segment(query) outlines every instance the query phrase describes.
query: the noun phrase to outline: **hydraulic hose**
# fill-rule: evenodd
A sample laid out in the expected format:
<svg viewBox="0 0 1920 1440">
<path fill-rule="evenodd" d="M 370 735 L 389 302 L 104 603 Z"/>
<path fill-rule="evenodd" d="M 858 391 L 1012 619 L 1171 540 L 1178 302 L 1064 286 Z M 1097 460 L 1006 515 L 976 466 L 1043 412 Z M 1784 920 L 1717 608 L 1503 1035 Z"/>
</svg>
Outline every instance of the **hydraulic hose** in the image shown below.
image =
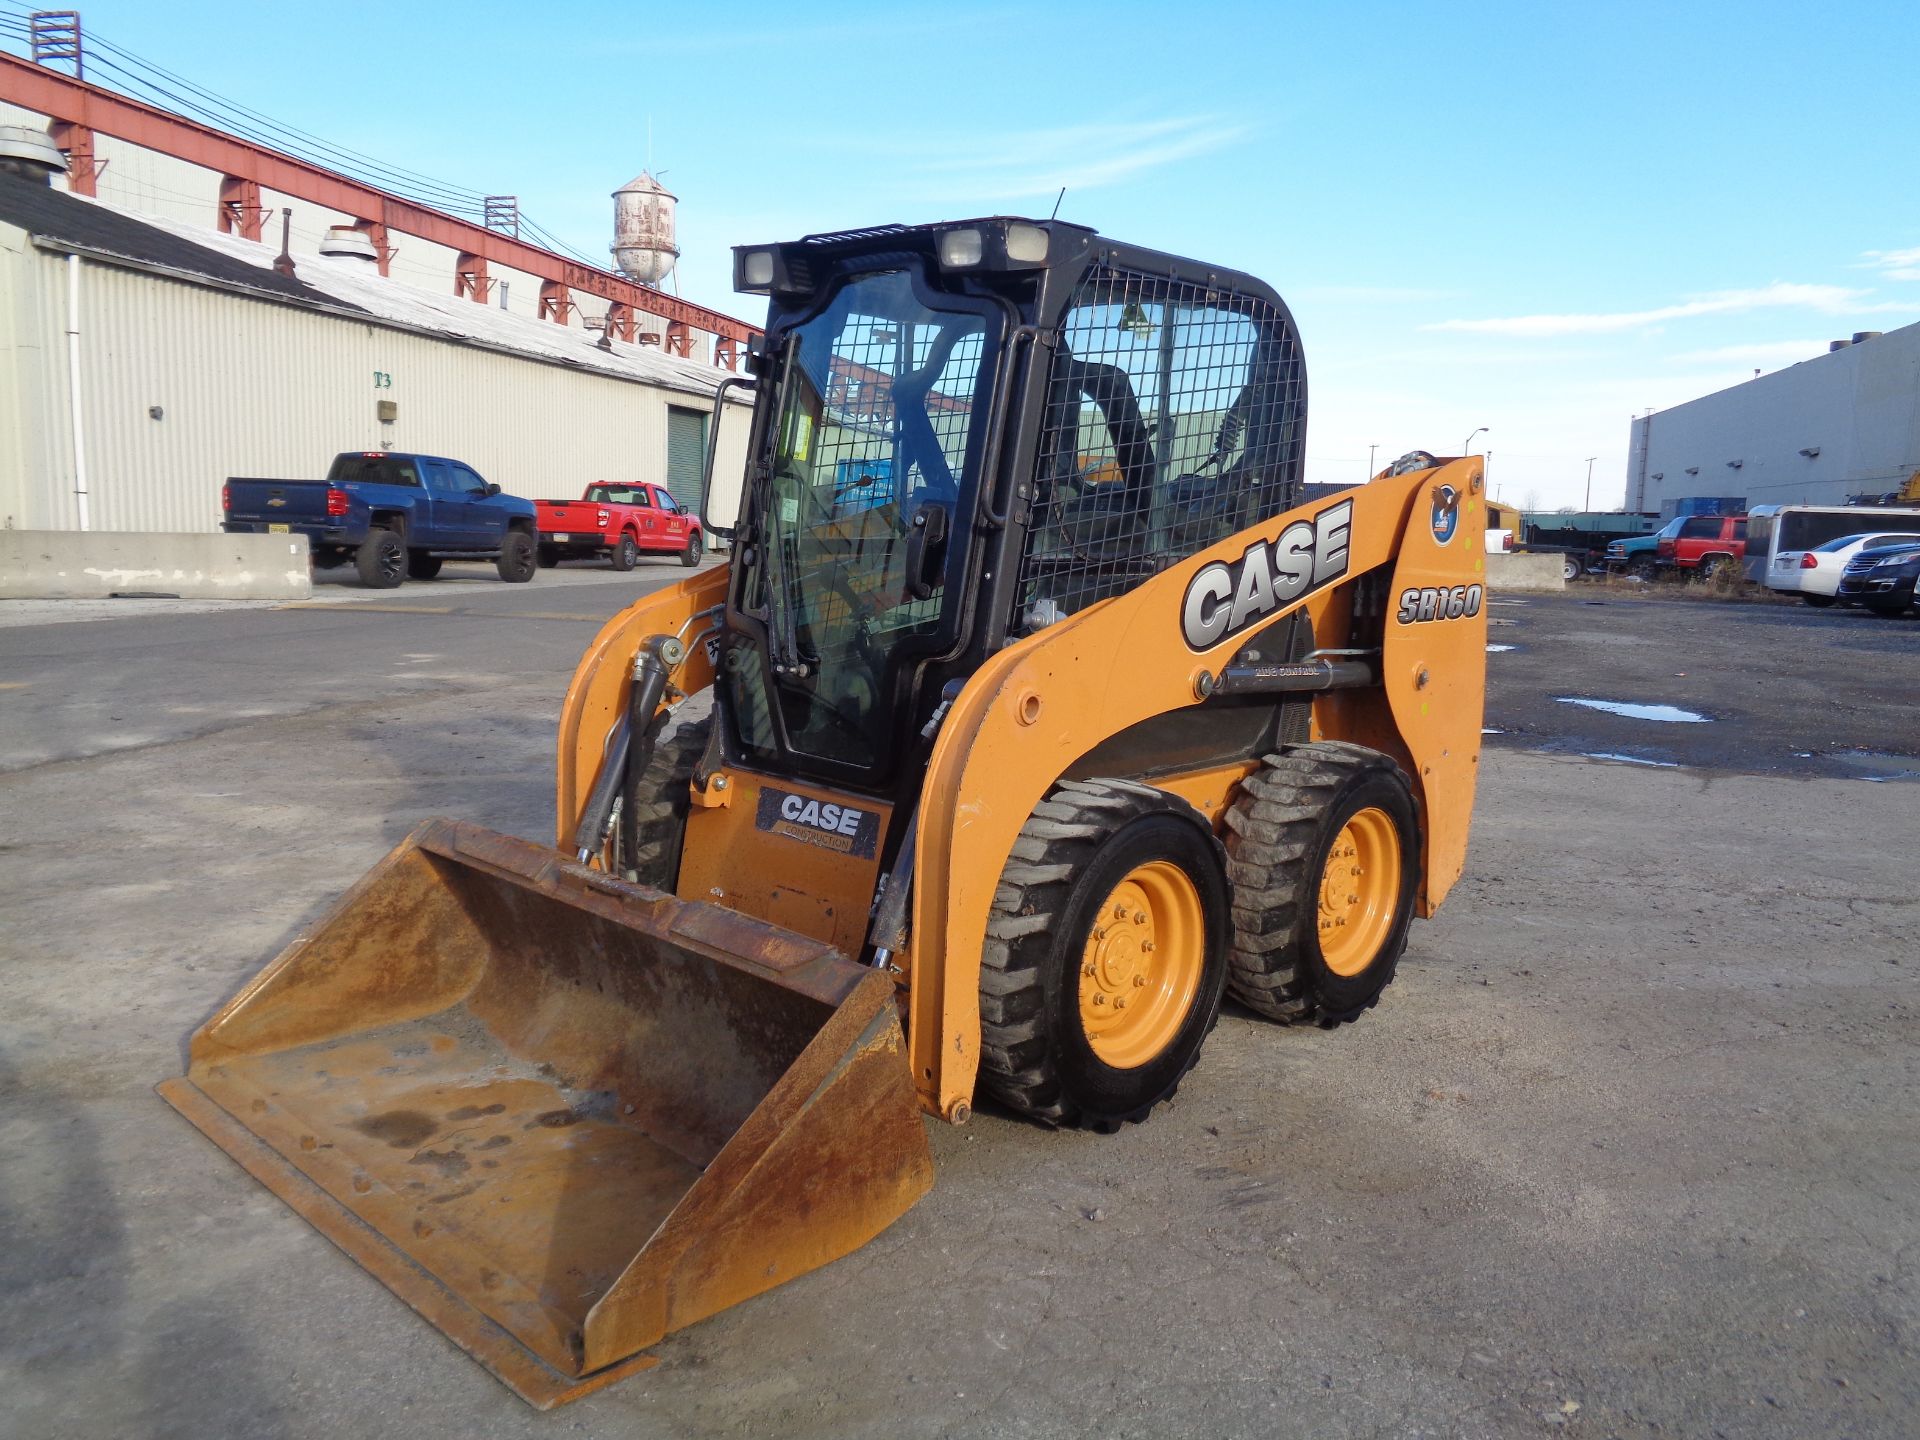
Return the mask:
<svg viewBox="0 0 1920 1440">
<path fill-rule="evenodd" d="M 625 790 L 628 776 L 643 773 L 651 759 L 655 741 L 654 719 L 672 673 L 686 657 L 685 644 L 675 636 L 655 635 L 642 642 L 635 657 L 627 712 L 616 723 L 609 737 L 608 750 L 575 832 L 574 845 L 577 860 L 585 865 L 605 847 L 619 798 Z"/>
</svg>

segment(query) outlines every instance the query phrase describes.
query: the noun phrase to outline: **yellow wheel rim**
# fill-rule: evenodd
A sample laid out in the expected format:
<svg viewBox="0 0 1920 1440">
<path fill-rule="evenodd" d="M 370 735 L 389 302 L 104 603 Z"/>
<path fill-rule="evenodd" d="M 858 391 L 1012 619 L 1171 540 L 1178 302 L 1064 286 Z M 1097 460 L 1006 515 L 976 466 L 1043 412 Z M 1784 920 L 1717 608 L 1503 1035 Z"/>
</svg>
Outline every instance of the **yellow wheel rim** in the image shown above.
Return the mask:
<svg viewBox="0 0 1920 1440">
<path fill-rule="evenodd" d="M 1357 975 L 1375 960 L 1394 923 L 1401 882 L 1401 857 L 1398 832 L 1387 812 L 1370 806 L 1349 817 L 1327 855 L 1319 887 L 1318 936 L 1321 954 L 1328 969 L 1342 977 Z"/>
<path fill-rule="evenodd" d="M 1113 888 L 1096 911 L 1080 962 L 1079 1010 L 1084 1033 L 1097 1059 L 1114 1069 L 1136 1068 L 1159 1056 L 1177 1034 L 1195 1002 L 1204 966 L 1205 926 L 1201 897 L 1189 876 L 1172 862 L 1154 861 L 1136 867 Z"/>
</svg>

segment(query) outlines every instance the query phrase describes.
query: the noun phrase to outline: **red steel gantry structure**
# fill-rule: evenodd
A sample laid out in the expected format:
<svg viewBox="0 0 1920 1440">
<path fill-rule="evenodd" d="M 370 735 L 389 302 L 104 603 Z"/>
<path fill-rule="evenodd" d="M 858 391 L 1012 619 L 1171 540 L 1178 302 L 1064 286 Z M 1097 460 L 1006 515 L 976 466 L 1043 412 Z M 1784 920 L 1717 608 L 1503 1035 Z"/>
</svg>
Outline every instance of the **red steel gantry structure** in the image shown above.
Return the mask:
<svg viewBox="0 0 1920 1440">
<path fill-rule="evenodd" d="M 0 53 L 0 99 L 50 117 L 52 141 L 68 155 L 70 189 L 95 195 L 99 170 L 93 146 L 97 132 L 195 164 L 221 175 L 215 219 L 220 231 L 260 241 L 266 217 L 262 191 L 275 191 L 346 214 L 374 245 L 380 274 L 388 274 L 391 234 L 411 235 L 457 252 L 453 292 L 486 304 L 491 290 L 490 263 L 510 268 L 541 279 L 539 315 L 564 324 L 575 307 L 571 292 L 580 291 L 608 301 L 607 330 L 627 342 L 635 339 L 637 314 L 651 314 L 666 320 L 665 351 L 689 358 L 696 330 L 714 335 L 716 365 L 735 370 L 741 349 L 758 331 L 743 321 L 638 284 L 618 274 L 563 257 L 496 230 L 434 210 L 337 173 L 5 53 Z"/>
</svg>

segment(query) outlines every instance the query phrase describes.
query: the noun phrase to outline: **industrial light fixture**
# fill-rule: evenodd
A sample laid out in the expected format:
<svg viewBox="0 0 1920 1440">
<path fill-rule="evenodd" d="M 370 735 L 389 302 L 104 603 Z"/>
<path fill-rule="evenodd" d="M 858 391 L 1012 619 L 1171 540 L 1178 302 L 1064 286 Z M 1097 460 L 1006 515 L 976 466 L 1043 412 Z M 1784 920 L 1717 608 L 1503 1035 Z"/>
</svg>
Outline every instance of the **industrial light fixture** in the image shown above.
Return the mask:
<svg viewBox="0 0 1920 1440">
<path fill-rule="evenodd" d="M 1821 447 L 1818 446 L 1802 447 L 1798 453 L 1802 456 L 1810 459 L 1818 457 L 1821 453 Z"/>
<path fill-rule="evenodd" d="M 1690 476 L 1698 476 L 1700 466 L 1686 467 L 1685 473 Z"/>
<path fill-rule="evenodd" d="M 1735 459 L 1725 462 L 1727 468 L 1736 469 L 1742 468 L 1744 463 L 1742 459 Z"/>
<path fill-rule="evenodd" d="M 1664 480 L 1664 472 L 1653 472 L 1650 478 L 1656 481 Z"/>
<path fill-rule="evenodd" d="M 1124 306 L 1116 327 L 1120 332 L 1143 340 L 1150 337 L 1156 326 L 1137 301 L 1129 301 Z"/>
</svg>

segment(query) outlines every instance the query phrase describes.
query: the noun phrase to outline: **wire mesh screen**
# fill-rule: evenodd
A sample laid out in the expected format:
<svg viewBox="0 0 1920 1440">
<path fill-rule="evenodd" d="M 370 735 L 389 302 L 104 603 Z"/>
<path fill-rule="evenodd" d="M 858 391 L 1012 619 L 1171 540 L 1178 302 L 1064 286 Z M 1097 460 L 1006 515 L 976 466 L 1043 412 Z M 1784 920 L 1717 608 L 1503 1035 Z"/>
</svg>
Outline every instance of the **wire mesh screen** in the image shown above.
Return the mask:
<svg viewBox="0 0 1920 1440">
<path fill-rule="evenodd" d="M 1030 632 L 1099 600 L 1123 592 L 1154 573 L 1288 507 L 1300 472 L 1305 398 L 1297 340 L 1285 316 L 1265 301 L 1171 278 L 1100 268 L 1090 273 L 1066 312 L 1054 351 L 1040 442 L 1033 515 L 1022 560 L 1020 630 Z"/>
</svg>

